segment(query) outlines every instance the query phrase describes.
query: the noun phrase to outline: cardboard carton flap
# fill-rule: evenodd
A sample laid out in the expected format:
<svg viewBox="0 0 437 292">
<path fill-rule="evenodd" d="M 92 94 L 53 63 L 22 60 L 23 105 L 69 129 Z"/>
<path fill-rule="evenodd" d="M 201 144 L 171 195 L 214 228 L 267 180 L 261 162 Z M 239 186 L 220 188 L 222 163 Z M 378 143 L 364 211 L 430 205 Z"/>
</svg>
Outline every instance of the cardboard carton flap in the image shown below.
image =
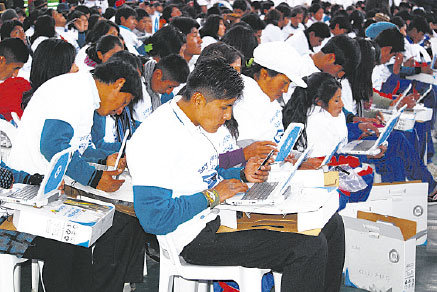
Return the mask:
<svg viewBox="0 0 437 292">
<path fill-rule="evenodd" d="M 358 211 L 357 214 L 357 218 L 362 219 L 368 220 L 374 222 L 380 221 L 385 222 L 391 223 L 395 226 L 399 228 L 402 234 L 405 241 L 415 236 L 417 231 L 416 232 L 417 226 L 417 222 L 409 220 L 396 217 L 381 215 L 380 214 Z"/>
</svg>

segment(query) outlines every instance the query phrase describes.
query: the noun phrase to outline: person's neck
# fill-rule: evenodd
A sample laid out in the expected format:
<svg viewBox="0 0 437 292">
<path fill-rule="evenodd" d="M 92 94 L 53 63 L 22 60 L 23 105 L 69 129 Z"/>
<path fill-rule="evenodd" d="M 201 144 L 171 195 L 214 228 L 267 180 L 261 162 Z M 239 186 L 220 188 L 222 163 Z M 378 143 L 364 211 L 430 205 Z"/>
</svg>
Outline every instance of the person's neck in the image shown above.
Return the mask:
<svg viewBox="0 0 437 292">
<path fill-rule="evenodd" d="M 195 126 L 198 126 L 200 124 L 197 122 L 196 115 L 196 110 L 193 106 L 191 102 L 192 101 L 186 101 L 183 96 L 177 103 L 177 104 L 179 107 L 190 120 Z"/>
<path fill-rule="evenodd" d="M 319 52 L 315 54 L 310 54 L 311 59 L 312 59 L 315 66 L 321 71 L 322 71 L 323 64 L 323 60 L 321 52 Z"/>
<path fill-rule="evenodd" d="M 184 57 L 183 57 L 186 61 L 188 64 L 189 62 L 193 57 L 193 55 L 184 53 Z"/>
</svg>

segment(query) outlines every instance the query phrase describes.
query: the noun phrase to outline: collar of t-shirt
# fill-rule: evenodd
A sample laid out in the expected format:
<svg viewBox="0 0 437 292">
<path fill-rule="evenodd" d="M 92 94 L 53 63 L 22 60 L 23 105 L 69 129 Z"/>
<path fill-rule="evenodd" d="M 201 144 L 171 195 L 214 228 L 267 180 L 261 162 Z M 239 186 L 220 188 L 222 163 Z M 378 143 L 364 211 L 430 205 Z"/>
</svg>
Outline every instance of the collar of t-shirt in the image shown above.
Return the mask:
<svg viewBox="0 0 437 292">
<path fill-rule="evenodd" d="M 195 126 L 192 122 L 182 110 L 177 103 L 182 97 L 183 96 L 177 96 L 169 102 L 174 114 L 181 124 L 187 128 L 191 132 L 200 133 L 201 129 L 200 126 Z"/>
<path fill-rule="evenodd" d="M 125 29 L 129 31 L 131 31 L 129 28 L 122 25 L 119 25 L 119 27 Z"/>
</svg>

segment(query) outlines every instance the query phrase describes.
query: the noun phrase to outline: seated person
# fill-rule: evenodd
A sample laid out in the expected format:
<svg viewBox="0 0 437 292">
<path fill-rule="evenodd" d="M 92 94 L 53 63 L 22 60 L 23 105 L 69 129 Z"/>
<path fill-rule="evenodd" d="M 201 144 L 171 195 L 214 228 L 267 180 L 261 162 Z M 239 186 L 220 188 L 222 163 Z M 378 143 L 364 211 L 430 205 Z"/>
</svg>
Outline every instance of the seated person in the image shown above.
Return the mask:
<svg viewBox="0 0 437 292">
<path fill-rule="evenodd" d="M 342 269 L 344 261 L 344 227 L 340 216 L 336 213 L 325 226 L 319 236 L 307 236 L 301 234 L 259 230 L 225 233 L 215 233 L 220 225 L 220 211 L 213 208 L 237 193 L 247 191 L 247 186 L 241 179 L 252 182 L 262 182 L 267 178 L 269 166 L 264 166 L 257 171 L 262 159 L 250 159 L 245 168 L 233 168 L 226 170 L 218 168 L 218 153 L 212 144 L 199 129 L 212 133 L 218 130 L 231 116 L 233 105 L 241 94 L 244 86 L 239 74 L 220 58 L 205 60 L 198 64 L 188 78 L 185 93 L 162 106 L 140 125 L 127 146 L 127 158 L 133 182 L 135 212 L 144 230 L 154 234 L 171 236 L 178 252 L 188 263 L 202 265 L 239 265 L 247 267 L 269 268 L 282 273 L 281 291 L 336 291 L 340 289 Z"/>
<path fill-rule="evenodd" d="M 20 70 L 27 61 L 29 56 L 28 48 L 21 39 L 15 38 L 9 38 L 0 42 L 0 114 L 8 121 L 12 120 L 11 112 L 15 112 L 20 118 L 23 112 L 21 108 L 21 104 L 23 92 L 24 92 L 30 89 L 30 85 L 28 81 L 20 77 L 16 78 Z"/>
</svg>

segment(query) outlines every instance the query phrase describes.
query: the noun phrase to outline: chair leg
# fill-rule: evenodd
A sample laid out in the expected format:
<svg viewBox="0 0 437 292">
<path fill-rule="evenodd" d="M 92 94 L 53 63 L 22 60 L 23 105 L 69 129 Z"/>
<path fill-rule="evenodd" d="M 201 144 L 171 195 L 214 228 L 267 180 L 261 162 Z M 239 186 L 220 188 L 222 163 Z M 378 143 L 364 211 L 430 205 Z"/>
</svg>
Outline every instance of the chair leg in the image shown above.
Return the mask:
<svg viewBox="0 0 437 292">
<path fill-rule="evenodd" d="M 39 286 L 39 274 L 40 276 L 38 260 L 32 260 L 31 264 L 32 276 L 32 292 L 38 292 Z"/>
<path fill-rule="evenodd" d="M 21 290 L 21 266 L 20 264 L 16 264 L 14 268 L 13 275 L 14 288 L 14 292 L 20 292 Z"/>
<path fill-rule="evenodd" d="M 174 280 L 174 287 L 173 291 L 176 292 L 197 292 L 198 290 L 198 282 L 194 280 L 188 280 L 181 277 L 175 277 Z"/>
<path fill-rule="evenodd" d="M 174 277 L 175 276 L 171 275 L 162 269 L 160 269 L 159 282 L 159 292 L 171 292 L 173 287 L 173 281 Z"/>
<path fill-rule="evenodd" d="M 281 290 L 281 284 L 282 274 L 277 272 L 273 272 L 274 280 L 274 282 L 275 292 L 280 292 Z"/>
<path fill-rule="evenodd" d="M 148 272 L 147 267 L 147 259 L 146 261 L 147 255 L 145 255 L 144 258 L 144 262 L 143 275 L 146 276 L 147 276 Z"/>
<path fill-rule="evenodd" d="M 17 262 L 17 258 L 14 256 L 5 254 L 1 254 L 0 257 L 0 285 L 2 292 L 14 292 L 14 274 L 15 266 Z"/>
<path fill-rule="evenodd" d="M 207 281 L 203 280 L 202 281 L 198 281 L 198 292 L 207 292 L 211 291 L 209 289 L 210 284 L 209 282 L 211 281 Z"/>
<path fill-rule="evenodd" d="M 262 277 L 264 273 L 262 272 L 258 269 L 245 269 L 245 270 L 241 272 L 240 279 L 238 282 L 240 289 L 241 292 L 261 292 L 262 290 Z"/>
</svg>

